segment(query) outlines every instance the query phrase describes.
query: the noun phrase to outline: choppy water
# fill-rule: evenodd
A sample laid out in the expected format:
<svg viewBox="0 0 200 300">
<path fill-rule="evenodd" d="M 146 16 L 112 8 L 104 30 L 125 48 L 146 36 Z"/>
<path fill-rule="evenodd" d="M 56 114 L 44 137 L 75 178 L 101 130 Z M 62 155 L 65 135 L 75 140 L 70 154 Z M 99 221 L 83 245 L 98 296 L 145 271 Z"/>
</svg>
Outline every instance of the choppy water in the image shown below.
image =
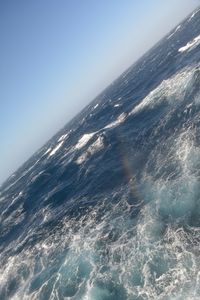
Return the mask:
<svg viewBox="0 0 200 300">
<path fill-rule="evenodd" d="M 80 114 L 56 135 L 1 186 L 0 194 L 0 299 L 30 299 L 113 300 L 143 300 L 147 299 L 178 300 L 187 300 L 200 299 L 200 38 L 200 11 L 196 11 L 167 36 L 109 87 Z"/>
</svg>

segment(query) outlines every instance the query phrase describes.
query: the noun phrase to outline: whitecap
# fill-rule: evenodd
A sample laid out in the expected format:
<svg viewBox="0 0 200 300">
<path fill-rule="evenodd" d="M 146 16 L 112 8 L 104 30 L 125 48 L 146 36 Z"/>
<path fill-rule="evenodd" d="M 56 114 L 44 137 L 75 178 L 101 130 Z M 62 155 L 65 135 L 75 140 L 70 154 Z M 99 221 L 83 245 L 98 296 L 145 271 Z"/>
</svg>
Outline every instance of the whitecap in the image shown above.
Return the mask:
<svg viewBox="0 0 200 300">
<path fill-rule="evenodd" d="M 200 9 L 198 9 L 198 10 L 193 12 L 191 16 L 188 20 L 188 22 L 192 20 L 197 13 L 198 13 Z"/>
<path fill-rule="evenodd" d="M 76 161 L 77 164 L 81 164 L 87 160 L 90 156 L 99 151 L 103 149 L 104 147 L 104 140 L 102 136 L 99 136 L 95 142 L 91 144 L 85 152 L 80 156 L 78 158 Z"/>
<path fill-rule="evenodd" d="M 194 39 L 190 41 L 184 46 L 180 48 L 179 48 L 178 52 L 181 52 L 182 53 L 186 51 L 190 51 L 196 47 L 200 44 L 200 35 L 198 35 L 198 36 L 194 38 Z"/>
<path fill-rule="evenodd" d="M 125 121 L 126 117 L 126 113 L 122 112 L 124 113 L 120 114 L 116 120 L 110 123 L 103 128 L 105 129 L 109 129 L 117 126 Z"/>
<path fill-rule="evenodd" d="M 118 103 L 114 105 L 114 107 L 118 107 L 122 106 Z"/>
<path fill-rule="evenodd" d="M 181 28 L 181 25 L 178 25 L 174 31 L 166 38 L 169 39 Z"/>
<path fill-rule="evenodd" d="M 184 95 L 186 86 L 192 77 L 194 73 L 195 70 L 193 69 L 188 68 L 170 78 L 166 80 L 163 80 L 159 86 L 155 89 L 150 92 L 140 103 L 133 108 L 129 114 L 129 115 L 133 115 L 147 108 L 152 109 L 162 102 L 166 100 L 169 105 L 178 105 L 180 102 L 182 98 L 183 101 L 184 97 L 181 96 Z"/>
<path fill-rule="evenodd" d="M 54 155 L 60 148 L 62 146 L 64 142 L 65 141 L 62 141 L 50 152 L 49 157 Z"/>
<path fill-rule="evenodd" d="M 79 140 L 75 146 L 75 149 L 79 150 L 80 149 L 86 145 L 89 141 L 96 133 L 97 132 L 93 132 L 91 133 L 87 133 L 82 136 Z"/>
<path fill-rule="evenodd" d="M 100 104 L 96 104 L 93 108 L 94 111 L 99 105 Z"/>
<path fill-rule="evenodd" d="M 58 142 L 60 142 L 64 140 L 65 140 L 68 135 L 69 134 L 65 134 L 61 136 L 58 140 Z"/>
<path fill-rule="evenodd" d="M 52 149 L 51 147 L 47 149 L 43 155 L 45 155 L 49 153 Z"/>
</svg>

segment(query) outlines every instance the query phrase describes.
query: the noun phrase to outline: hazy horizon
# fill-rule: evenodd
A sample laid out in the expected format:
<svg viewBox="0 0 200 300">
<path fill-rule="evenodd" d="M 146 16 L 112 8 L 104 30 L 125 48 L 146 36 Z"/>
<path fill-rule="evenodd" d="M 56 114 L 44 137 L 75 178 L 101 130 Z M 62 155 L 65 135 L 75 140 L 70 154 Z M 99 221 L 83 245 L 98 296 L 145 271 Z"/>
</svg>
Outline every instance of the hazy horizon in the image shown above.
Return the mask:
<svg viewBox="0 0 200 300">
<path fill-rule="evenodd" d="M 2 183 L 53 136 L 118 77 L 169 32 L 200 4 L 199 1 L 177 1 L 175 6 L 172 0 L 162 4 L 157 0 L 149 1 L 147 0 L 140 4 L 128 0 L 121 4 L 114 5 L 103 2 L 94 6 L 90 0 L 84 5 L 77 0 L 75 3 L 60 1 L 57 6 L 50 1 L 48 7 L 38 2 L 27 4 L 23 1 L 19 1 L 19 6 L 12 1 L 7 4 L 0 4 L 1 10 L 1 32 L 3 39 L 3 46 L 1 58 L 1 78 L 2 86 L 1 97 L 2 101 L 1 136 L 2 145 L 0 150 L 2 165 L 1 163 L 0 183 Z M 120 23 L 115 20 L 121 16 Z M 30 25 L 24 28 L 25 23 Z M 114 10 L 114 16 L 110 13 Z M 39 23 L 35 23 L 38 17 Z M 40 5 L 41 11 L 37 10 Z M 76 3 L 80 4 L 76 8 Z M 74 23 L 77 27 L 73 27 Z"/>
</svg>

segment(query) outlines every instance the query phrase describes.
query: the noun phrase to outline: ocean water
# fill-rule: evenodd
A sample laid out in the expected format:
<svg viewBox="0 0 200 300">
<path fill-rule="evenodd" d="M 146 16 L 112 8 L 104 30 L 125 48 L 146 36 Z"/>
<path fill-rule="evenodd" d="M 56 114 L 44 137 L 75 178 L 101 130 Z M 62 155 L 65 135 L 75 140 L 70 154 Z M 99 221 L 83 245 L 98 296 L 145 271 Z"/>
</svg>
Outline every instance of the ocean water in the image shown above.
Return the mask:
<svg viewBox="0 0 200 300">
<path fill-rule="evenodd" d="M 35 154 L 0 187 L 0 299 L 81 300 L 189 300 L 200 299 L 200 10 L 198 9 L 186 19 L 132 66 Z"/>
</svg>

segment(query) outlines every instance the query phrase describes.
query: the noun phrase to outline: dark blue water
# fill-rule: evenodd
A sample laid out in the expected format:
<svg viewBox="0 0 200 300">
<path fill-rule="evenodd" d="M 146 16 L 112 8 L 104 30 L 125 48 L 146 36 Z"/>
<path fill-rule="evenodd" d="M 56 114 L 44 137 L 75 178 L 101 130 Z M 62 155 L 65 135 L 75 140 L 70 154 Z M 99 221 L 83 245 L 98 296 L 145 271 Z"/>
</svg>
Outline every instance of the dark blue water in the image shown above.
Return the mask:
<svg viewBox="0 0 200 300">
<path fill-rule="evenodd" d="M 162 299 L 167 300 L 187 300 L 200 299 L 200 10 L 197 10 L 132 66 L 43 147 L 2 185 L 0 192 L 0 299 L 21 299 L 128 300 Z"/>
</svg>

